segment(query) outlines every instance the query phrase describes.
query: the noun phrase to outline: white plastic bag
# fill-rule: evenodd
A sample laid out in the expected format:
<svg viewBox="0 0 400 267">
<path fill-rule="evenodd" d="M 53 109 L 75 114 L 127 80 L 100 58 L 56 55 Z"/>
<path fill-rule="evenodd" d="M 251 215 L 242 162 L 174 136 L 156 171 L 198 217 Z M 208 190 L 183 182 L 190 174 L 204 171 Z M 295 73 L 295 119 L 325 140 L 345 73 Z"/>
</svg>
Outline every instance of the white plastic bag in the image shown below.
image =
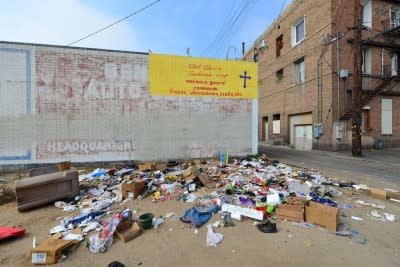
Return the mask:
<svg viewBox="0 0 400 267">
<path fill-rule="evenodd" d="M 208 231 L 207 232 L 207 236 L 206 240 L 207 242 L 207 246 L 214 247 L 216 247 L 223 239 L 223 235 L 220 233 L 214 233 L 214 232 L 213 228 L 211 224 L 208 224 L 207 227 Z"/>
</svg>

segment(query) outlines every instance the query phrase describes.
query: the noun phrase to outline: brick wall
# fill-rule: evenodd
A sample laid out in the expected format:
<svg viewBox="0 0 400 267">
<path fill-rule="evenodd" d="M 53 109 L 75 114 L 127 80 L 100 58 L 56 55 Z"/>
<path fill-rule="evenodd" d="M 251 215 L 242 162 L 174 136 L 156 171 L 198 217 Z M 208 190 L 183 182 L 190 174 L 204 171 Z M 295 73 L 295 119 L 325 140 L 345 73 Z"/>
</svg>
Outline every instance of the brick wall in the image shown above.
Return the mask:
<svg viewBox="0 0 400 267">
<path fill-rule="evenodd" d="M 313 123 L 323 122 L 324 133 L 319 139 L 313 138 L 313 148 L 335 150 L 349 147 L 351 143 L 351 119 L 344 123 L 345 135 L 343 139 L 336 139 L 335 126 L 339 123 L 339 119 L 352 105 L 351 93 L 353 82 L 354 53 L 352 44 L 353 32 L 347 28 L 354 26 L 354 2 L 334 0 L 328 1 L 294 0 L 286 9 L 255 42 L 253 47 L 246 54 L 245 60 L 253 60 L 254 47 L 258 47 L 263 38 L 269 47 L 258 53 L 259 77 L 262 81 L 259 90 L 259 125 L 263 125 L 263 118 L 268 117 L 269 125 L 269 142 L 289 144 L 290 136 L 288 120 L 289 116 L 295 114 L 312 113 Z M 372 28 L 362 33 L 364 39 L 374 36 L 384 29 L 384 22 L 388 17 L 390 7 L 395 5 L 389 1 L 383 1 L 373 0 L 372 5 Z M 300 17 L 304 17 L 305 25 L 305 40 L 294 47 L 291 43 L 292 26 Z M 298 59 L 304 57 L 305 66 L 305 82 L 297 85 L 292 83 L 292 70 L 293 64 Z M 378 75 L 382 73 L 381 58 L 382 48 L 372 46 L 372 74 Z M 281 134 L 272 135 L 272 119 L 274 114 L 281 114 Z M 363 80 L 363 89 L 375 89 L 382 80 L 365 76 Z M 322 57 L 322 73 L 320 81 L 322 85 L 322 96 L 318 94 L 318 63 Z M 391 52 L 387 49 L 383 51 L 384 68 L 391 63 Z M 282 35 L 283 45 L 281 54 L 278 58 L 276 54 L 277 39 Z M 399 107 L 395 105 L 393 101 L 393 127 L 398 127 L 399 123 L 396 119 L 394 114 L 399 113 Z M 336 74 L 342 69 L 348 69 L 349 77 L 342 79 Z M 372 139 L 364 137 L 363 142 L 370 146 L 379 133 L 375 133 Z M 370 112 L 379 117 L 381 112 L 379 108 L 373 105 Z M 399 142 L 400 135 L 393 133 L 391 144 L 395 144 Z M 259 127 L 259 138 L 263 139 L 265 135 L 263 127 Z M 277 71 L 283 69 L 283 78 L 277 78 Z M 322 101 L 322 106 L 318 109 L 318 96 Z M 370 120 L 375 125 L 381 123 L 376 120 Z M 383 37 L 377 41 L 389 41 Z M 339 50 L 339 62 L 337 62 L 337 50 Z M 338 34 L 339 38 L 338 42 L 334 39 Z M 399 96 L 389 96 L 394 99 Z"/>
<path fill-rule="evenodd" d="M 164 160 L 176 158 L 213 157 L 224 151 L 239 155 L 252 153 L 252 114 L 254 107 L 251 100 L 210 98 L 204 97 L 158 97 L 149 95 L 147 54 L 141 53 L 72 48 L 14 43 L 0 42 L 0 164 L 48 163 L 69 160 L 77 162 L 134 160 Z"/>
</svg>

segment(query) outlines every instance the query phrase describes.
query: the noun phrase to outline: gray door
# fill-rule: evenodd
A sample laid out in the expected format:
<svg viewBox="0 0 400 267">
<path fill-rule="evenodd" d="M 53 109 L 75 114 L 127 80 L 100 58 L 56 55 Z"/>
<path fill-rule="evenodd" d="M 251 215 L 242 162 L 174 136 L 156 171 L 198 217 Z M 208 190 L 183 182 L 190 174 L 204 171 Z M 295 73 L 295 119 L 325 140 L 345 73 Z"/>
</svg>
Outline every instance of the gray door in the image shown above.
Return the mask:
<svg viewBox="0 0 400 267">
<path fill-rule="evenodd" d="M 295 125 L 295 149 L 302 150 L 312 150 L 312 125 Z"/>
</svg>

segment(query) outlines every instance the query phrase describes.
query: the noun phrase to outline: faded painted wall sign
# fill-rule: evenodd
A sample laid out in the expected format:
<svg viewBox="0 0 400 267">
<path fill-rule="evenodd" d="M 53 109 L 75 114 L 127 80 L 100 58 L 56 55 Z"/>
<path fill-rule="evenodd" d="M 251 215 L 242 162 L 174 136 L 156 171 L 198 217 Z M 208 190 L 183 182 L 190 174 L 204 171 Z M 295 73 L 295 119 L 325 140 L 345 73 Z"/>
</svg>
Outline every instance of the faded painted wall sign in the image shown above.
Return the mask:
<svg viewBox="0 0 400 267">
<path fill-rule="evenodd" d="M 168 96 L 200 96 L 222 98 L 231 98 L 254 99 L 258 97 L 258 75 L 257 64 L 252 62 L 240 61 L 217 60 L 204 58 L 198 58 L 177 56 L 154 54 L 149 54 L 149 89 L 151 95 Z"/>
</svg>

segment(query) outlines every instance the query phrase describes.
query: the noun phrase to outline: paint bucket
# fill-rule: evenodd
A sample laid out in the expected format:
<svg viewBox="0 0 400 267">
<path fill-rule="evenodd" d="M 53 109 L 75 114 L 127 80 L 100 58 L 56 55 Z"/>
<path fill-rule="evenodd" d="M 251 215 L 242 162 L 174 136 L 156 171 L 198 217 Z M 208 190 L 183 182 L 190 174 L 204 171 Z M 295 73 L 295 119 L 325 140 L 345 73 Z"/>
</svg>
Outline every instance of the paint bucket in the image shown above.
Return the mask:
<svg viewBox="0 0 400 267">
<path fill-rule="evenodd" d="M 152 226 L 152 222 L 154 215 L 151 213 L 146 213 L 144 214 L 139 217 L 140 225 L 141 225 L 143 229 L 148 229 Z"/>
</svg>

